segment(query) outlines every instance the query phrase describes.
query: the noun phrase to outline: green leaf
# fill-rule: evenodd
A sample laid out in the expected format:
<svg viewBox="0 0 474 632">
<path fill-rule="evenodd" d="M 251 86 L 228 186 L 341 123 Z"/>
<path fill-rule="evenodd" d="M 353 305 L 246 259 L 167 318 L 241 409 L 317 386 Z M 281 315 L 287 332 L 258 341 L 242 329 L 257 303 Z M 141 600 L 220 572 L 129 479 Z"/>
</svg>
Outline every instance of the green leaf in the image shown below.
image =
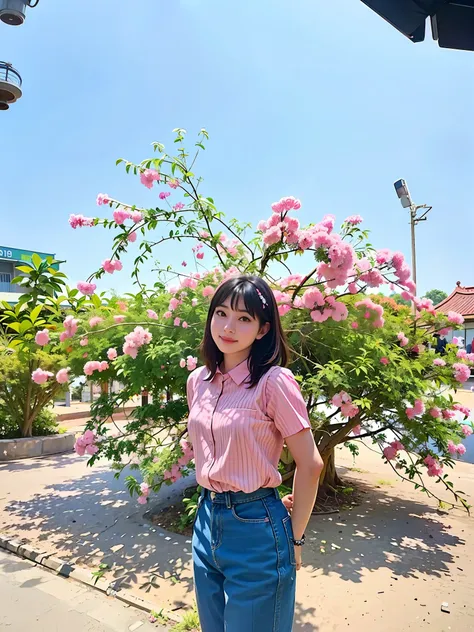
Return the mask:
<svg viewBox="0 0 474 632">
<path fill-rule="evenodd" d="M 32 261 L 34 265 L 34 266 L 38 268 L 42 263 L 42 258 L 36 253 L 35 252 L 32 256 Z"/>
<path fill-rule="evenodd" d="M 27 274 L 29 274 L 35 269 L 27 264 L 26 265 L 16 266 L 15 266 L 18 270 Z"/>
<path fill-rule="evenodd" d="M 20 333 L 21 323 L 17 322 L 12 322 L 14 323 L 8 323 L 7 327 L 8 326 L 11 330 L 12 329 L 18 333 Z"/>
<path fill-rule="evenodd" d="M 91 299 L 94 305 L 98 308 L 102 306 L 102 302 L 98 295 L 97 294 L 93 294 L 91 297 Z"/>
<path fill-rule="evenodd" d="M 30 320 L 33 322 L 31 323 L 35 323 L 39 315 L 42 310 L 42 305 L 38 305 L 31 311 L 30 316 Z"/>
</svg>

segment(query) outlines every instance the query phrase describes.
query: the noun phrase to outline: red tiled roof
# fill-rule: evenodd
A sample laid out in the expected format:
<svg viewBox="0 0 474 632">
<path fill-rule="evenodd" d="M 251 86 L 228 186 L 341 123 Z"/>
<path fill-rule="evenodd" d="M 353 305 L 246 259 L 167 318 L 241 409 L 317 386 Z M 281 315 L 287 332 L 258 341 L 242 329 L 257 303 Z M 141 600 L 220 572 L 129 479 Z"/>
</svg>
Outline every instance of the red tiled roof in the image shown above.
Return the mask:
<svg viewBox="0 0 474 632">
<path fill-rule="evenodd" d="M 437 310 L 443 313 L 447 313 L 449 311 L 454 311 L 461 314 L 465 317 L 470 316 L 474 317 L 474 286 L 462 287 L 458 281 L 457 286 L 451 294 L 444 300 L 436 306 Z"/>
</svg>

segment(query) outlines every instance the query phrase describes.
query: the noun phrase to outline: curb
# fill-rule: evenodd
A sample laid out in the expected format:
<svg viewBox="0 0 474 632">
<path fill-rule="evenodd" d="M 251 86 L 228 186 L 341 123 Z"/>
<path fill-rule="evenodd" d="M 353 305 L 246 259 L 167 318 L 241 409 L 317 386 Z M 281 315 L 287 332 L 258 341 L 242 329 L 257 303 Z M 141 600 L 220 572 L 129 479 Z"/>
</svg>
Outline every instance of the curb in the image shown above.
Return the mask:
<svg viewBox="0 0 474 632">
<path fill-rule="evenodd" d="M 0 548 L 10 552 L 19 557 L 30 561 L 68 579 L 72 579 L 119 600 L 130 606 L 137 608 L 147 613 L 160 610 L 173 623 L 178 623 L 182 620 L 176 616 L 175 612 L 159 608 L 159 606 L 134 595 L 124 588 L 119 591 L 115 590 L 115 581 L 110 581 L 100 578 L 96 583 L 91 577 L 91 572 L 88 572 L 54 556 L 43 552 L 13 539 L 10 539 L 0 535 Z"/>
</svg>

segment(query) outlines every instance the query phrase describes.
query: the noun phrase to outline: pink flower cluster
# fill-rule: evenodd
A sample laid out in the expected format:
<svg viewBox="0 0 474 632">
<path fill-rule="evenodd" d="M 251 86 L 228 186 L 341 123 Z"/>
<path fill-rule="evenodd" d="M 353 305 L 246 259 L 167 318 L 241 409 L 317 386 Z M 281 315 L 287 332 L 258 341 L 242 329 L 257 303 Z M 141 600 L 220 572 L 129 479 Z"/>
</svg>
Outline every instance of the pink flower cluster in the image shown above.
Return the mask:
<svg viewBox="0 0 474 632">
<path fill-rule="evenodd" d="M 435 358 L 433 361 L 433 365 L 443 367 L 441 366 L 446 366 L 446 361 L 441 358 Z"/>
<path fill-rule="evenodd" d="M 94 218 L 85 217 L 81 214 L 76 215 L 72 213 L 69 218 L 69 223 L 72 228 L 75 229 L 78 227 L 90 227 L 94 225 Z"/>
<path fill-rule="evenodd" d="M 159 182 L 161 177 L 159 172 L 154 169 L 146 169 L 140 173 L 140 180 L 143 185 L 150 189 L 152 188 L 154 181 Z"/>
<path fill-rule="evenodd" d="M 58 371 L 56 375 L 56 380 L 59 384 L 63 384 L 68 383 L 69 379 L 69 368 L 63 368 Z"/>
<path fill-rule="evenodd" d="M 182 450 L 183 454 L 178 460 L 178 462 L 172 466 L 170 470 L 165 471 L 163 475 L 164 480 L 169 480 L 173 483 L 177 481 L 182 476 L 181 472 L 181 468 L 186 466 L 189 462 L 194 456 L 193 450 L 191 444 L 183 438 L 180 442 L 180 446 Z"/>
<path fill-rule="evenodd" d="M 121 271 L 123 267 L 122 262 L 117 259 L 113 261 L 109 259 L 105 259 L 107 260 L 103 261 L 102 266 L 105 272 L 108 273 L 112 274 L 116 271 Z"/>
<path fill-rule="evenodd" d="M 42 330 L 37 332 L 35 336 L 35 341 L 37 345 L 43 346 L 49 343 L 50 338 L 49 337 L 49 332 L 46 328 Z"/>
<path fill-rule="evenodd" d="M 237 247 L 240 243 L 238 239 L 235 238 L 229 241 L 228 237 L 223 233 L 220 238 L 221 244 L 217 244 L 217 250 L 221 256 L 229 256 L 233 257 L 237 256 L 238 252 Z M 202 259 L 198 253 L 197 257 Z"/>
<path fill-rule="evenodd" d="M 84 454 L 93 455 L 98 452 L 98 448 L 96 444 L 97 436 L 90 430 L 86 430 L 83 435 L 77 438 L 74 447 L 75 452 L 80 456 L 84 456 Z"/>
<path fill-rule="evenodd" d="M 102 322 L 103 322 L 104 319 L 102 317 L 98 316 L 95 316 L 89 319 L 89 325 L 92 329 L 93 328 Z"/>
<path fill-rule="evenodd" d="M 94 294 L 95 291 L 97 286 L 93 283 L 85 282 L 86 281 L 81 281 L 77 283 L 77 288 L 82 294 L 86 295 L 90 295 Z"/>
<path fill-rule="evenodd" d="M 291 210 L 298 210 L 301 208 L 301 204 L 300 200 L 296 199 L 292 196 L 288 196 L 290 197 L 281 198 L 279 202 L 276 202 L 271 205 L 271 207 L 274 213 L 282 214 Z"/>
<path fill-rule="evenodd" d="M 113 218 L 117 225 L 123 225 L 126 220 L 130 218 L 130 212 L 124 209 L 118 208 L 113 213 Z"/>
<path fill-rule="evenodd" d="M 375 328 L 379 328 L 383 327 L 384 323 L 383 313 L 384 311 L 382 306 L 374 303 L 369 297 L 355 303 L 355 308 L 364 308 L 365 310 L 364 318 L 368 320 L 373 319 L 372 323 Z"/>
<path fill-rule="evenodd" d="M 470 375 L 470 368 L 466 364 L 460 363 L 453 363 L 452 367 L 454 371 L 454 376 L 457 381 L 463 383 L 469 379 Z"/>
<path fill-rule="evenodd" d="M 116 359 L 117 357 L 117 352 L 115 348 L 109 348 L 107 352 L 107 356 L 110 361 L 112 361 Z"/>
<path fill-rule="evenodd" d="M 149 344 L 152 338 L 152 334 L 146 329 L 140 326 L 136 326 L 134 330 L 125 336 L 125 342 L 123 346 L 123 351 L 125 355 L 128 355 L 134 359 L 137 357 L 138 349 L 145 344 Z"/>
<path fill-rule="evenodd" d="M 436 311 L 433 304 L 432 300 L 425 298 L 421 299 L 414 297 L 413 300 L 417 309 L 420 311 L 426 311 L 432 315 L 436 315 Z"/>
<path fill-rule="evenodd" d="M 125 315 L 119 314 L 118 315 L 114 315 L 113 318 L 115 323 L 119 324 L 125 321 Z"/>
<path fill-rule="evenodd" d="M 184 203 L 180 202 L 178 202 L 171 208 L 175 211 L 179 211 L 181 210 L 185 207 Z"/>
<path fill-rule="evenodd" d="M 400 346 L 403 347 L 407 345 L 408 343 L 408 339 L 405 335 L 404 332 L 399 332 L 397 335 L 397 337 L 400 343 Z"/>
<path fill-rule="evenodd" d="M 151 309 L 147 309 L 146 313 L 147 313 L 148 318 L 156 320 L 158 319 L 158 317 L 157 313 L 153 310 Z"/>
<path fill-rule="evenodd" d="M 467 425 L 462 425 L 461 429 L 463 433 L 466 437 L 471 435 L 473 434 L 473 430 L 471 426 Z"/>
<path fill-rule="evenodd" d="M 357 225 L 361 223 L 362 223 L 363 219 L 360 215 L 354 215 L 347 217 L 343 222 L 351 225 Z"/>
<path fill-rule="evenodd" d="M 460 412 L 464 415 L 465 418 L 469 417 L 470 413 L 471 412 L 469 408 L 461 404 L 457 403 L 453 405 L 453 409 Z"/>
<path fill-rule="evenodd" d="M 428 470 L 428 475 L 432 477 L 441 476 L 443 472 L 443 467 L 435 457 L 428 455 L 423 462 L 427 466 Z"/>
<path fill-rule="evenodd" d="M 466 451 L 466 447 L 461 443 L 457 444 L 457 445 L 451 440 L 449 440 L 447 446 L 448 452 L 453 455 L 455 454 L 464 455 Z"/>
<path fill-rule="evenodd" d="M 348 316 L 348 310 L 346 305 L 340 301 L 337 301 L 334 296 L 330 295 L 325 297 L 325 309 L 316 309 L 310 312 L 310 316 L 314 322 L 325 322 L 328 318 L 332 318 L 334 321 L 339 322 L 346 319 Z"/>
<path fill-rule="evenodd" d="M 163 192 L 163 191 L 159 193 L 159 199 L 164 200 L 171 195 L 170 192 Z"/>
<path fill-rule="evenodd" d="M 422 415 L 425 411 L 425 406 L 422 400 L 421 399 L 417 399 L 414 404 L 413 407 L 407 407 L 405 412 L 408 418 L 408 419 L 412 419 L 416 416 Z"/>
<path fill-rule="evenodd" d="M 351 418 L 355 416 L 359 413 L 359 408 L 352 403 L 352 399 L 350 395 L 344 391 L 341 391 L 333 396 L 331 400 L 330 399 L 331 404 L 341 409 L 342 415 L 346 417 Z"/>
<path fill-rule="evenodd" d="M 50 377 L 51 377 L 55 374 L 49 371 L 45 371 L 41 368 L 37 368 L 37 369 L 33 371 L 31 375 L 32 379 L 36 384 L 40 385 L 46 383 Z"/>
<path fill-rule="evenodd" d="M 442 412 L 440 408 L 436 406 L 431 408 L 430 408 L 428 412 L 429 412 L 430 416 L 436 419 L 441 417 L 442 416 Z"/>
<path fill-rule="evenodd" d="M 65 330 L 60 335 L 60 341 L 63 342 L 67 339 L 74 336 L 76 332 L 78 327 L 79 321 L 71 315 L 66 317 L 63 323 Z"/>
<path fill-rule="evenodd" d="M 385 447 L 383 451 L 383 454 L 387 461 L 394 460 L 397 456 L 399 451 L 405 450 L 404 445 L 400 441 L 396 440 L 391 442 L 389 446 Z"/>
<path fill-rule="evenodd" d="M 188 354 L 187 359 L 182 358 L 179 364 L 182 369 L 186 366 L 189 371 L 193 371 L 196 368 L 198 360 L 197 357 L 194 357 Z"/>
<path fill-rule="evenodd" d="M 107 361 L 89 361 L 85 363 L 83 370 L 86 376 L 90 376 L 96 371 L 102 372 L 108 369 L 109 365 Z"/>
<path fill-rule="evenodd" d="M 97 205 L 101 206 L 102 205 L 106 205 L 110 203 L 110 199 L 108 195 L 107 194 L 99 193 L 97 196 L 96 201 Z"/>
<path fill-rule="evenodd" d="M 180 180 L 176 178 L 172 178 L 168 180 L 168 184 L 170 188 L 175 189 L 177 189 L 178 188 L 180 184 Z"/>
<path fill-rule="evenodd" d="M 204 258 L 204 253 L 202 250 L 204 246 L 205 245 L 200 242 L 198 242 L 198 244 L 192 248 L 192 250 L 196 255 L 197 258 L 201 260 Z M 218 248 L 221 254 L 223 254 L 223 249 L 222 247 L 218 245 Z"/>
<path fill-rule="evenodd" d="M 464 317 L 460 314 L 456 312 L 452 311 L 448 311 L 447 317 L 449 322 L 460 325 L 464 323 Z"/>
<path fill-rule="evenodd" d="M 139 504 L 143 505 L 147 503 L 147 500 L 150 492 L 150 488 L 148 484 L 146 482 L 142 482 L 140 485 L 140 495 L 137 500 Z"/>
</svg>

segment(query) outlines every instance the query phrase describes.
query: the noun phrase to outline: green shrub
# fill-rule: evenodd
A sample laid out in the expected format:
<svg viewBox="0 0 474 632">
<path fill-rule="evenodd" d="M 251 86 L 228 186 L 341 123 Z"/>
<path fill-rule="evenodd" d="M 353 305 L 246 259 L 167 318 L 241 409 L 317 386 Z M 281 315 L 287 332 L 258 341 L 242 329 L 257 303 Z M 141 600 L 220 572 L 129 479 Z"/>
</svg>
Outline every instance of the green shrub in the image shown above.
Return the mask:
<svg viewBox="0 0 474 632">
<path fill-rule="evenodd" d="M 49 409 L 43 409 L 38 415 L 32 427 L 32 436 L 46 436 L 56 434 L 62 430 L 59 427 L 56 415 Z M 6 409 L 2 407 L 0 409 L 0 439 L 10 439 L 19 438 L 22 436 L 19 428 Z"/>
</svg>

